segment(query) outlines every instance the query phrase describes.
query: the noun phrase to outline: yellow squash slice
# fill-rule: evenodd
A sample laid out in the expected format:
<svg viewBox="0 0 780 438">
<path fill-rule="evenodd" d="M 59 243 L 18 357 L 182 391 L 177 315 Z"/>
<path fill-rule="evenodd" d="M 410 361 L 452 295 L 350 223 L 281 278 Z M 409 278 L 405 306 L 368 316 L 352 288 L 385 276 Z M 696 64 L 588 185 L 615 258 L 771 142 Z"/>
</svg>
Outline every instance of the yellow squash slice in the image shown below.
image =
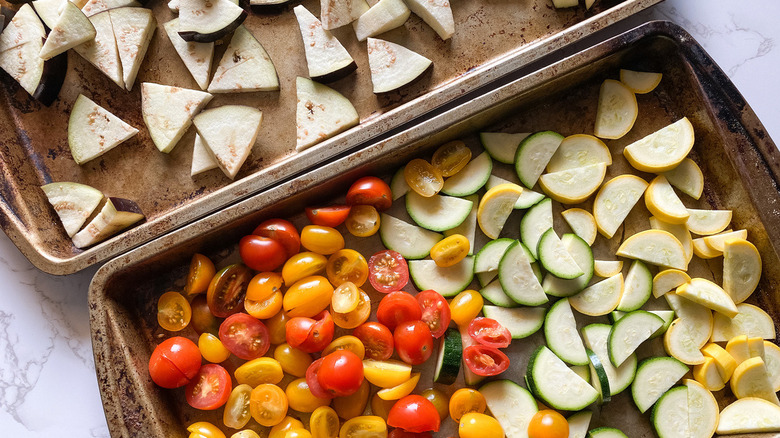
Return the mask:
<svg viewBox="0 0 780 438">
<path fill-rule="evenodd" d="M 638 107 L 635 95 L 631 90 L 622 83 L 618 81 L 607 79 L 601 85 L 594 132 L 595 136 L 608 139 L 619 139 L 629 132 L 635 123 L 638 113 Z"/>
<path fill-rule="evenodd" d="M 659 272 L 653 279 L 653 295 L 657 298 L 665 294 L 690 281 L 691 279 L 689 275 L 685 272 L 677 269 L 667 269 Z"/>
<path fill-rule="evenodd" d="M 722 252 L 718 251 L 707 245 L 703 238 L 692 239 L 692 244 L 694 255 L 702 259 L 710 259 L 722 256 Z"/>
<path fill-rule="evenodd" d="M 704 180 L 702 172 L 698 165 L 694 161 L 689 158 L 685 158 L 678 166 L 673 169 L 663 173 L 671 185 L 691 197 L 698 200 L 703 192 Z"/>
<path fill-rule="evenodd" d="M 776 392 L 780 391 L 780 347 L 769 341 L 763 341 L 765 354 L 764 355 L 764 360 L 767 370 L 772 388 L 772 390 Z"/>
<path fill-rule="evenodd" d="M 718 435 L 740 434 L 747 433 L 759 433 L 780 432 L 780 407 L 768 401 L 758 398 L 749 397 L 737 400 L 724 408 L 720 415 L 720 417 L 716 431 Z"/>
<path fill-rule="evenodd" d="M 702 305 L 726 316 L 732 318 L 738 314 L 737 307 L 727 293 L 718 285 L 708 280 L 701 278 L 692 278 L 690 282 L 684 284 L 678 287 L 676 293 L 681 296 Z"/>
<path fill-rule="evenodd" d="M 765 358 L 764 342 L 763 338 L 759 337 L 750 338 L 746 335 L 740 335 L 732 338 L 727 342 L 725 349 L 734 359 L 737 365 L 752 357 L 760 357 Z"/>
<path fill-rule="evenodd" d="M 687 270 L 687 261 L 682 244 L 669 232 L 658 230 L 647 230 L 633 235 L 624 241 L 618 249 L 617 255 L 623 257 L 640 260 L 658 266 L 683 270 Z"/>
<path fill-rule="evenodd" d="M 478 224 L 485 235 L 492 239 L 497 239 L 508 217 L 514 209 L 515 204 L 522 193 L 523 188 L 515 184 L 508 183 L 498 185 L 490 189 L 482 198 L 478 206 L 477 217 Z"/>
<path fill-rule="evenodd" d="M 710 391 L 719 391 L 725 387 L 725 382 L 722 378 L 718 370 L 715 360 L 708 356 L 704 356 L 704 362 L 693 367 L 693 373 L 694 379 Z"/>
<path fill-rule="evenodd" d="M 702 385 L 696 381 L 691 379 L 684 379 L 683 383 L 688 389 L 689 423 L 690 438 L 708 438 L 713 436 L 717 427 L 719 420 L 719 405 L 713 394 Z"/>
<path fill-rule="evenodd" d="M 595 241 L 598 232 L 595 220 L 591 213 L 581 208 L 573 208 L 560 212 L 566 222 L 575 234 L 585 240 L 588 245 L 592 245 Z"/>
<path fill-rule="evenodd" d="M 763 310 L 753 305 L 745 303 L 737 304 L 738 314 L 732 318 L 716 313 L 714 319 L 712 337 L 711 342 L 726 342 L 735 336 L 746 335 L 749 337 L 760 337 L 764 339 L 775 339 L 776 336 L 774 323 L 771 317 Z"/>
<path fill-rule="evenodd" d="M 606 171 L 606 163 L 597 163 L 588 166 L 568 169 L 542 175 L 538 181 L 545 193 L 553 199 L 564 204 L 576 204 L 582 202 L 592 195 L 599 187 L 603 181 Z"/>
<path fill-rule="evenodd" d="M 552 173 L 564 170 L 587 166 L 599 163 L 612 164 L 611 154 L 604 142 L 594 136 L 583 134 L 576 134 L 563 139 L 558 148 L 548 163 L 546 169 L 548 173 Z"/>
<path fill-rule="evenodd" d="M 723 288 L 731 297 L 735 303 L 740 303 L 747 299 L 753 292 L 756 288 L 760 280 L 762 268 L 762 263 L 760 255 L 756 247 L 751 243 L 746 240 L 729 240 L 725 242 L 723 252 L 724 259 L 723 264 Z"/>
<path fill-rule="evenodd" d="M 666 222 L 674 224 L 682 224 L 686 223 L 690 213 L 674 191 L 673 187 L 669 183 L 663 175 L 658 175 L 650 184 L 645 192 L 645 203 L 649 211 L 658 218 Z"/>
<path fill-rule="evenodd" d="M 679 240 L 683 247 L 688 263 L 691 261 L 694 254 L 692 237 L 685 224 L 672 224 L 664 221 L 653 216 L 650 216 L 649 221 L 652 229 L 667 231 L 673 235 Z"/>
<path fill-rule="evenodd" d="M 697 365 L 705 362 L 705 358 L 701 352 L 700 347 L 696 341 L 695 336 L 692 332 L 693 330 L 685 324 L 681 318 L 677 318 L 671 324 L 664 335 L 664 346 L 666 353 L 675 358 L 688 365 Z"/>
<path fill-rule="evenodd" d="M 640 171 L 657 173 L 664 172 L 674 169 L 686 158 L 694 143 L 694 130 L 688 119 L 685 117 L 625 147 L 623 153 L 631 165 Z"/>
<path fill-rule="evenodd" d="M 615 310 L 620 301 L 623 291 L 623 279 L 622 272 L 603 280 L 588 287 L 577 294 L 569 298 L 569 302 L 572 308 L 583 314 L 591 316 L 597 316 L 606 315 Z"/>
<path fill-rule="evenodd" d="M 594 273 L 598 276 L 603 278 L 607 278 L 616 275 L 622 271 L 623 265 L 623 261 L 616 261 L 594 260 Z"/>
<path fill-rule="evenodd" d="M 713 359 L 716 365 L 721 378 L 725 382 L 729 380 L 737 366 L 737 362 L 724 348 L 717 344 L 713 343 L 709 343 L 702 348 L 702 352 L 704 355 Z"/>
<path fill-rule="evenodd" d="M 634 175 L 621 175 L 606 182 L 597 193 L 593 207 L 593 213 L 599 232 L 607 238 L 611 238 L 615 233 L 644 192 L 648 185 L 646 181 Z"/>
<path fill-rule="evenodd" d="M 754 397 L 761 398 L 780 406 L 780 401 L 777 396 L 772 387 L 764 360 L 759 357 L 752 357 L 737 366 L 730 381 L 731 390 L 737 398 Z"/>
<path fill-rule="evenodd" d="M 736 239 L 743 240 L 747 239 L 747 230 L 743 230 L 734 231 L 721 233 L 715 235 L 707 236 L 702 238 L 707 245 L 711 248 L 722 253 L 724 249 L 725 242 L 729 240 Z"/>
<path fill-rule="evenodd" d="M 620 69 L 620 81 L 636 94 L 645 94 L 654 90 L 660 82 L 662 78 L 662 74 L 660 73 L 633 71 L 634 70 Z"/>
<path fill-rule="evenodd" d="M 726 229 L 731 221 L 732 217 L 732 210 L 710 210 L 688 209 L 690 215 L 686 223 L 690 232 L 704 236 L 716 234 Z"/>
</svg>

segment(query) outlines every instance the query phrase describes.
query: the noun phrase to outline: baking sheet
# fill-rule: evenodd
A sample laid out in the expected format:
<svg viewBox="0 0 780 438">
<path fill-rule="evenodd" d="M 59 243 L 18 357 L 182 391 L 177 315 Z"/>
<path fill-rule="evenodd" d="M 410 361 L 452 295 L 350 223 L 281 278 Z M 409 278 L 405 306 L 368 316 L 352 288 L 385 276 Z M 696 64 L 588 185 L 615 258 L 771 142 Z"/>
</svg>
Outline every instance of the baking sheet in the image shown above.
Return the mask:
<svg viewBox="0 0 780 438">
<path fill-rule="evenodd" d="M 198 87 L 174 51 L 162 27 L 173 16 L 163 0 L 150 0 L 149 6 L 154 10 L 158 27 L 132 92 L 124 92 L 77 54 L 70 52 L 68 72 L 58 100 L 48 109 L 33 101 L 13 81 L 5 80 L 0 85 L 0 205 L 0 227 L 35 266 L 49 273 L 68 274 L 108 259 L 333 158 L 544 55 L 662 0 L 600 0 L 589 12 L 583 7 L 554 10 L 550 0 L 457 0 L 452 3 L 457 33 L 445 43 L 415 14 L 402 26 L 379 37 L 404 45 L 434 60 L 434 67 L 413 84 L 382 96 L 373 95 L 364 43 L 357 42 L 350 25 L 333 31 L 358 63 L 357 72 L 330 85 L 352 100 L 360 116 L 361 125 L 303 152 L 295 153 L 295 77 L 308 75 L 292 5 L 280 14 L 250 14 L 245 24 L 267 50 L 277 69 L 281 88 L 279 92 L 216 95 L 209 107 L 230 103 L 253 105 L 264 110 L 264 119 L 257 142 L 234 182 L 215 169 L 194 178 L 189 177 L 194 132 L 191 128 L 171 154 L 160 154 L 151 142 L 140 113 L 140 83 L 146 81 L 193 88 Z M 72 246 L 38 186 L 55 181 L 73 181 L 89 184 L 110 195 L 136 200 L 147 217 L 144 223 L 94 247 L 82 251 Z M 71 159 L 67 141 L 67 123 L 70 110 L 79 92 L 86 95 L 141 131 L 137 136 L 99 158 L 80 166 Z M 319 0 L 307 0 L 301 3 L 319 16 Z M 217 47 L 214 64 L 218 62 L 226 44 Z"/>
</svg>

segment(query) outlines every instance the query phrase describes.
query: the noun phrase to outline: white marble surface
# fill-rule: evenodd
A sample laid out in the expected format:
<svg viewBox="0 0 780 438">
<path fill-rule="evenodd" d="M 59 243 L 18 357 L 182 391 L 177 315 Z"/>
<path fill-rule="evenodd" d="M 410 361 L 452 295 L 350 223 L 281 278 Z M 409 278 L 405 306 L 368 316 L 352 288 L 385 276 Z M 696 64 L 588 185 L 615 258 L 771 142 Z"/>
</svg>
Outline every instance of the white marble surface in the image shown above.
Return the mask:
<svg viewBox="0 0 780 438">
<path fill-rule="evenodd" d="M 0 436 L 21 438 L 58 436 L 77 437 L 107 437 L 108 433 L 94 372 L 87 307 L 87 289 L 95 269 L 66 277 L 54 277 L 38 271 L 21 255 L 4 234 L 0 234 L 0 357 Z M 708 0 L 669 0 L 619 26 L 625 28 L 649 19 L 668 19 L 681 25 L 697 39 L 737 85 L 775 140 L 780 140 L 780 87 L 775 78 L 780 67 L 780 28 L 775 17 L 780 17 L 780 2 L 773 0 L 718 1 Z"/>
</svg>

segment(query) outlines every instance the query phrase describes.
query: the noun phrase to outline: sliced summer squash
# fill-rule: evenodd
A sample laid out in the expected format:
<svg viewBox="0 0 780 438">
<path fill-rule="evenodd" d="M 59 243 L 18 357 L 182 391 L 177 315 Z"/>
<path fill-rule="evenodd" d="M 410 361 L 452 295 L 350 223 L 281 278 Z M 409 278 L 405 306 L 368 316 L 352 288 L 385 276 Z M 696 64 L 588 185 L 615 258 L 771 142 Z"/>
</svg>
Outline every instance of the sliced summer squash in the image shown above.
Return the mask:
<svg viewBox="0 0 780 438">
<path fill-rule="evenodd" d="M 620 301 L 616 309 L 625 312 L 630 312 L 641 308 L 649 299 L 652 292 L 653 282 L 653 278 L 651 273 L 645 264 L 639 260 L 635 260 L 631 265 L 625 279 L 623 293 Z"/>
<path fill-rule="evenodd" d="M 645 203 L 649 211 L 657 217 L 666 222 L 674 224 L 684 224 L 690 215 L 685 206 L 679 198 L 672 187 L 663 175 L 658 175 L 650 184 L 645 192 Z"/>
<path fill-rule="evenodd" d="M 495 160 L 505 164 L 513 164 L 518 146 L 531 133 L 509 133 L 481 132 L 480 139 L 483 147 L 491 156 Z"/>
<path fill-rule="evenodd" d="M 685 158 L 678 166 L 671 170 L 664 172 L 663 174 L 671 185 L 691 197 L 698 200 L 703 192 L 704 180 L 702 172 L 698 165 L 694 161 L 689 158 Z"/>
<path fill-rule="evenodd" d="M 603 163 L 609 166 L 612 162 L 611 153 L 603 141 L 593 136 L 584 134 L 577 134 L 564 138 L 553 156 L 547 165 L 547 173 L 553 173 L 565 170 L 589 166 L 594 164 Z"/>
<path fill-rule="evenodd" d="M 710 235 L 719 233 L 727 228 L 732 218 L 732 210 L 710 210 L 688 209 L 689 213 L 689 217 L 686 224 L 690 232 L 700 235 Z"/>
<path fill-rule="evenodd" d="M 581 332 L 584 343 L 586 347 L 594 352 L 598 358 L 607 374 L 611 396 L 615 396 L 627 388 L 633 381 L 636 373 L 637 365 L 637 356 L 633 354 L 626 359 L 620 367 L 615 368 L 610 361 L 608 349 L 608 341 L 612 326 L 604 324 L 591 324 L 582 328 Z"/>
<path fill-rule="evenodd" d="M 539 240 L 544 232 L 553 227 L 552 202 L 549 198 L 536 204 L 526 212 L 521 221 L 520 228 L 520 236 L 523 243 L 531 252 L 534 258 L 538 258 L 537 251 Z"/>
<path fill-rule="evenodd" d="M 406 181 L 404 173 L 404 167 L 400 167 L 396 172 L 391 180 L 390 186 L 393 197 L 393 201 L 397 200 L 408 193 L 411 189 Z"/>
<path fill-rule="evenodd" d="M 726 407 L 721 411 L 716 433 L 720 435 L 738 434 L 745 433 L 759 433 L 780 432 L 780 407 L 760 398 L 745 398 L 737 400 Z"/>
<path fill-rule="evenodd" d="M 705 244 L 714 250 L 722 253 L 724 249 L 725 242 L 734 239 L 743 240 L 747 239 L 747 230 L 742 230 L 720 233 L 715 235 L 707 236 L 702 238 Z"/>
<path fill-rule="evenodd" d="M 729 240 L 724 243 L 723 256 L 723 288 L 735 303 L 741 303 L 751 295 L 758 285 L 761 275 L 762 267 L 762 263 L 760 254 L 754 245 L 746 240 Z"/>
<path fill-rule="evenodd" d="M 575 294 L 583 290 L 588 284 L 593 277 L 594 267 L 593 255 L 590 246 L 581 238 L 574 234 L 566 234 L 562 237 L 561 242 L 564 248 L 570 255 L 578 266 L 583 271 L 583 275 L 573 279 L 563 279 L 556 276 L 549 272 L 546 274 L 542 283 L 543 288 L 548 295 L 563 297 L 567 297 Z"/>
<path fill-rule="evenodd" d="M 564 298 L 556 302 L 549 310 L 545 318 L 544 327 L 545 339 L 549 348 L 560 358 L 566 362 L 573 365 L 587 365 L 589 361 L 584 345 L 577 329 L 575 318 L 570 305 L 568 299 Z"/>
<path fill-rule="evenodd" d="M 451 297 L 466 289 L 471 283 L 473 279 L 473 256 L 468 256 L 460 262 L 452 266 L 446 267 L 440 267 L 432 260 L 413 260 L 409 261 L 409 273 L 418 290 L 426 290 L 431 289 L 435 290 L 445 297 Z"/>
<path fill-rule="evenodd" d="M 738 310 L 733 301 L 725 291 L 713 282 L 702 278 L 694 278 L 689 282 L 678 287 L 676 293 L 681 296 L 727 316 L 727 317 L 732 318 L 737 315 Z"/>
<path fill-rule="evenodd" d="M 641 412 L 643 413 L 650 409 L 655 402 L 667 391 L 679 381 L 689 370 L 688 366 L 676 359 L 662 356 L 663 357 L 652 357 L 644 360 L 639 364 L 635 378 L 631 388 L 632 395 L 634 402 Z"/>
<path fill-rule="evenodd" d="M 568 438 L 586 438 L 591 419 L 593 414 L 592 411 L 580 411 L 568 417 L 567 420 L 569 424 L 569 434 Z"/>
<path fill-rule="evenodd" d="M 764 339 L 775 339 L 776 335 L 773 320 L 765 311 L 753 305 L 745 303 L 737 304 L 738 314 L 732 318 L 716 313 L 714 317 L 711 342 L 726 342 L 735 336 L 746 335 L 749 337 L 760 337 Z"/>
<path fill-rule="evenodd" d="M 690 436 L 693 438 L 708 438 L 713 436 L 717 427 L 719 420 L 719 407 L 717 401 L 712 393 L 695 380 L 685 379 L 683 383 L 688 388 L 689 426 Z"/>
<path fill-rule="evenodd" d="M 606 315 L 614 310 L 620 301 L 623 291 L 623 279 L 622 272 L 591 285 L 569 299 L 571 306 L 580 313 L 591 316 L 599 316 Z"/>
<path fill-rule="evenodd" d="M 520 242 L 514 242 L 507 250 L 500 261 L 498 271 L 498 275 L 500 283 L 505 293 L 511 298 L 519 304 L 529 306 L 537 306 L 546 303 L 548 299 L 531 265 L 532 261 L 527 253 L 527 251 Z"/>
<path fill-rule="evenodd" d="M 476 240 L 477 218 L 477 209 L 472 208 L 471 212 L 461 224 L 451 229 L 444 231 L 444 235 L 448 237 L 455 234 L 459 234 L 466 237 L 469 241 L 469 250 L 468 255 L 474 255 L 474 248 Z M 465 199 L 473 202 L 473 205 L 478 205 L 479 198 L 477 194 L 473 194 L 465 197 Z"/>
<path fill-rule="evenodd" d="M 486 236 L 492 239 L 498 238 L 505 223 L 512 211 L 517 200 L 521 196 L 523 189 L 519 185 L 509 183 L 496 186 L 487 191 L 480 201 L 478 206 L 477 219 L 480 228 Z"/>
<path fill-rule="evenodd" d="M 538 258 L 545 270 L 562 279 L 573 279 L 584 275 L 584 273 L 572 256 L 568 252 L 553 228 L 549 228 L 541 237 L 539 241 L 537 250 Z"/>
<path fill-rule="evenodd" d="M 523 191 L 514 206 L 515 209 L 527 209 L 535 205 L 544 199 L 546 197 L 542 194 L 523 187 Z M 488 190 L 500 184 L 509 183 L 511 182 L 495 175 L 491 175 L 486 183 L 485 188 Z"/>
<path fill-rule="evenodd" d="M 484 396 L 487 406 L 502 428 L 506 437 L 513 438 L 527 437 L 527 430 L 531 419 L 538 410 L 538 405 L 530 392 L 516 383 L 509 380 L 497 380 L 488 383 L 479 388 L 479 392 Z"/>
<path fill-rule="evenodd" d="M 621 272 L 623 267 L 623 261 L 614 261 L 598 260 L 594 260 L 594 273 L 598 276 L 603 278 L 607 278 L 615 275 Z"/>
<path fill-rule="evenodd" d="M 421 227 L 434 231 L 444 231 L 458 226 L 466 219 L 473 207 L 473 202 L 460 198 L 447 196 L 435 195 L 426 198 L 411 190 L 406 196 L 406 208 L 411 218 Z"/>
<path fill-rule="evenodd" d="M 595 136 L 607 139 L 619 139 L 629 132 L 635 123 L 638 113 L 638 107 L 635 95 L 630 89 L 620 82 L 612 79 L 607 79 L 602 84 L 600 90 L 594 132 Z"/>
<path fill-rule="evenodd" d="M 776 405 L 780 406 L 780 402 L 776 394 L 773 389 L 765 363 L 761 357 L 753 357 L 746 360 L 737 366 L 730 381 L 730 386 L 733 393 L 737 398 L 755 397 L 769 401 Z"/>
<path fill-rule="evenodd" d="M 591 213 L 581 208 L 573 208 L 560 212 L 566 222 L 575 234 L 582 238 L 588 245 L 592 245 L 595 241 L 598 232 L 595 220 Z"/>
<path fill-rule="evenodd" d="M 651 417 L 651 421 L 659 438 L 669 438 L 688 437 L 690 434 L 688 396 L 688 390 L 686 386 L 677 386 L 666 392 L 656 403 L 652 411 Z"/>
<path fill-rule="evenodd" d="M 552 173 L 548 173 L 541 176 L 538 181 L 540 186 L 547 195 L 559 202 L 566 204 L 577 204 L 583 202 L 593 194 L 600 187 L 606 173 L 606 163 L 597 163 L 582 167 L 562 170 Z"/>
<path fill-rule="evenodd" d="M 473 194 L 483 187 L 489 178 L 493 167 L 490 155 L 486 152 L 483 152 L 472 160 L 462 169 L 456 174 L 447 179 L 442 187 L 441 192 L 448 195 L 461 197 Z"/>
<path fill-rule="evenodd" d="M 671 170 L 678 166 L 688 155 L 694 144 L 694 132 L 693 127 L 687 117 L 683 118 L 625 147 L 622 153 L 633 167 L 641 171 L 657 173 Z"/>
<path fill-rule="evenodd" d="M 642 310 L 637 310 L 627 314 L 615 323 L 612 327 L 608 341 L 608 349 L 611 362 L 614 366 L 619 367 L 627 358 L 631 356 L 641 344 L 647 340 L 659 329 L 664 325 L 663 319 L 658 316 Z"/>
<path fill-rule="evenodd" d="M 531 307 L 509 308 L 485 305 L 482 310 L 485 317 L 490 318 L 495 320 L 509 331 L 513 339 L 520 339 L 525 338 L 535 333 L 542 328 L 547 310 L 543 307 Z"/>
<path fill-rule="evenodd" d="M 540 346 L 531 356 L 528 365 L 527 376 L 531 391 L 553 408 L 574 411 L 583 409 L 598 399 L 598 393 L 593 387 L 574 372 L 546 346 Z"/>
<path fill-rule="evenodd" d="M 483 298 L 496 306 L 508 308 L 509 307 L 516 307 L 520 305 L 507 295 L 501 285 L 499 280 L 495 279 L 485 286 L 479 291 Z"/>
<path fill-rule="evenodd" d="M 398 252 L 406 259 L 421 259 L 427 257 L 432 247 L 444 237 L 441 234 L 413 225 L 389 215 L 381 213 L 380 228 L 379 233 L 382 241 L 385 247 Z"/>
<path fill-rule="evenodd" d="M 667 293 L 676 289 L 683 284 L 684 284 L 691 280 L 687 273 L 683 271 L 675 269 L 667 269 L 659 272 L 653 279 L 652 287 L 654 297 L 658 298 Z"/>
<path fill-rule="evenodd" d="M 534 186 L 552 157 L 565 137 L 552 131 L 544 131 L 532 134 L 525 138 L 520 144 L 517 150 L 514 161 L 516 173 L 524 186 L 530 189 Z"/>
<path fill-rule="evenodd" d="M 687 270 L 688 263 L 682 245 L 672 234 L 665 231 L 657 230 L 646 230 L 633 235 L 624 241 L 617 250 L 617 255 L 623 257 L 640 260 L 653 265 L 683 270 Z"/>
<path fill-rule="evenodd" d="M 645 94 L 654 90 L 660 82 L 662 78 L 662 73 L 634 71 L 635 70 L 620 69 L 620 81 L 635 93 L 638 94 Z"/>
<path fill-rule="evenodd" d="M 507 238 L 498 239 L 492 240 L 485 244 L 475 256 L 475 273 L 483 273 L 497 270 L 501 259 L 508 248 L 516 240 Z"/>
<path fill-rule="evenodd" d="M 641 178 L 631 175 L 621 175 L 605 182 L 595 197 L 593 208 L 593 215 L 600 233 L 608 238 L 612 237 L 641 197 L 648 185 L 646 181 Z"/>
<path fill-rule="evenodd" d="M 671 224 L 655 217 L 650 217 L 649 221 L 652 229 L 667 231 L 677 238 L 680 243 L 682 244 L 684 252 L 689 264 L 694 254 L 692 237 L 685 224 Z"/>
<path fill-rule="evenodd" d="M 717 368 L 719 374 L 723 382 L 729 381 L 737 365 L 736 361 L 724 348 L 717 344 L 713 343 L 708 343 L 701 350 L 704 355 L 713 359 Z"/>
</svg>

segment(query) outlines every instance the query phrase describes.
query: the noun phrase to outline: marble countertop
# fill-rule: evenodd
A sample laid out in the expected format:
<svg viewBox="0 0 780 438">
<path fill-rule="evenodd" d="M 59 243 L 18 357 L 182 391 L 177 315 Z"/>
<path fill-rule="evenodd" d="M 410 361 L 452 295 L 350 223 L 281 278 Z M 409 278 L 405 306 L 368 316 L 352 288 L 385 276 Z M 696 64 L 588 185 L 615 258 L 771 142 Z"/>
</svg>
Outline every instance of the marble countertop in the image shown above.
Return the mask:
<svg viewBox="0 0 780 438">
<path fill-rule="evenodd" d="M 0 435 L 14 438 L 53 436 L 86 437 L 109 437 L 94 371 L 87 303 L 88 286 L 96 267 L 67 277 L 56 277 L 40 272 L 25 259 L 4 234 L 0 234 L 0 281 L 3 297 L 0 301 Z M 780 83 L 775 82 L 780 63 L 780 29 L 775 18 L 780 16 L 780 2 L 773 0 L 714 1 L 710 0 L 669 0 L 610 29 L 608 33 L 615 33 L 651 19 L 670 20 L 682 26 L 702 45 L 734 82 L 750 104 L 774 139 L 780 139 Z"/>
</svg>

